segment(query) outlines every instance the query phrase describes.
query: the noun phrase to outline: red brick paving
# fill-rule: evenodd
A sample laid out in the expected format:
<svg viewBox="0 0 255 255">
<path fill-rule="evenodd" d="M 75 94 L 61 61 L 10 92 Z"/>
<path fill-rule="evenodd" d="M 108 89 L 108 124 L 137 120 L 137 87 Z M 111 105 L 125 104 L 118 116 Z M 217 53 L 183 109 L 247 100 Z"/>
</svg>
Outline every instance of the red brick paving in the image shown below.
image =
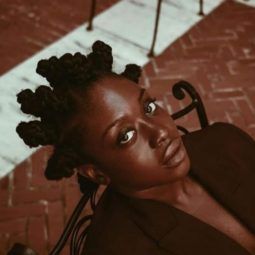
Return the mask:
<svg viewBox="0 0 255 255">
<path fill-rule="evenodd" d="M 26 59 L 41 49 L 60 38 L 75 28 L 88 20 L 91 0 L 66 0 L 62 1 L 58 0 L 39 0 L 35 1 L 31 0 L 0 0 L 0 39 L 0 52 L 1 58 L 0 75 L 7 71 L 18 63 Z M 101 0 L 97 2 L 96 14 L 100 13 L 118 1 L 119 0 Z"/>
<path fill-rule="evenodd" d="M 255 28 L 255 9 L 232 1 L 225 1 L 224 3 L 197 25 L 196 25 L 187 33 L 179 39 L 174 42 L 162 55 L 158 57 L 146 66 L 144 72 L 146 79 L 146 84 L 150 84 L 151 92 L 161 96 L 160 99 L 164 101 L 166 107 L 169 109 L 169 104 L 175 100 L 171 96 L 171 87 L 174 82 L 183 79 L 192 83 L 199 92 L 206 107 L 208 116 L 211 122 L 220 121 L 224 121 L 233 123 L 240 127 L 255 138 L 255 85 L 254 81 L 255 73 L 255 38 L 254 34 Z M 193 125 L 193 121 L 187 121 L 187 125 L 192 130 L 198 128 Z"/>
<path fill-rule="evenodd" d="M 255 56 L 254 52 L 255 46 L 255 9 L 230 1 L 226 1 L 212 13 L 182 37 L 177 40 L 162 54 L 145 66 L 141 84 L 146 84 L 150 91 L 159 98 L 170 113 L 175 112 L 188 103 L 190 99 L 185 99 L 183 103 L 172 97 L 171 88 L 174 82 L 184 79 L 192 83 L 200 94 L 205 105 L 210 122 L 221 121 L 230 122 L 240 127 L 255 138 L 255 86 L 254 82 L 255 64 Z M 43 173 L 51 147 L 44 147 L 20 164 L 11 174 L 0 181 L 0 254 L 5 254 L 15 241 L 19 241 L 27 244 L 42 254 L 46 254 L 59 237 L 63 227 L 80 196 L 75 179 L 66 180 L 59 182 L 50 182 L 45 180 Z M 44 39 L 37 33 L 32 33 L 28 36 L 35 41 L 40 41 L 44 46 L 50 40 L 55 40 L 49 34 L 58 26 L 59 36 L 69 31 L 83 21 L 83 15 L 80 11 L 82 6 L 86 1 L 81 1 L 72 7 L 76 22 L 68 23 L 61 21 L 70 5 L 66 4 L 58 14 L 49 11 L 47 20 L 41 21 L 40 26 L 49 31 Z M 188 116 L 175 122 L 186 127 L 191 131 L 199 128 L 198 120 L 194 111 Z M 10 56 L 4 55 L 5 60 L 10 59 L 5 69 L 10 67 L 28 56 L 31 44 L 21 45 L 26 51 L 22 56 L 18 54 Z M 13 9 L 25 15 L 29 11 L 28 7 L 17 7 Z M 9 26 L 10 32 L 5 24 L 7 34 L 17 30 L 12 22 Z M 30 8 L 40 9 L 43 4 L 39 2 L 35 4 L 31 2 Z M 18 5 L 18 1 L 8 1 L 6 8 L 11 12 L 12 3 Z M 0 47 L 8 50 L 7 42 Z M 62 254 L 68 254 L 68 246 Z M 41 47 L 37 46 L 32 50 L 36 51 Z M 101 1 L 110 5 L 111 1 Z M 36 19 L 38 12 L 32 17 Z M 14 44 L 14 36 L 10 42 Z M 32 25 L 28 21 L 27 26 Z M 44 8 L 49 8 L 46 4 Z M 55 20 L 59 22 L 57 26 Z"/>
</svg>

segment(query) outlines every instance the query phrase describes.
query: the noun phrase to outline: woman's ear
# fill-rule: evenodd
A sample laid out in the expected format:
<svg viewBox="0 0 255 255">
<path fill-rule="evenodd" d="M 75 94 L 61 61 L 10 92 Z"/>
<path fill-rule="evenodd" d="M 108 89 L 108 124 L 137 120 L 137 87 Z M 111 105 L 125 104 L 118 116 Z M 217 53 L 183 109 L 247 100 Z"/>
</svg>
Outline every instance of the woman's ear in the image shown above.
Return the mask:
<svg viewBox="0 0 255 255">
<path fill-rule="evenodd" d="M 79 174 L 80 174 L 84 176 L 94 182 L 100 184 L 104 185 L 108 185 L 110 182 L 110 178 L 100 170 L 99 169 L 95 167 L 95 165 L 90 164 L 86 164 L 81 166 L 80 166 L 76 168 Z"/>
</svg>

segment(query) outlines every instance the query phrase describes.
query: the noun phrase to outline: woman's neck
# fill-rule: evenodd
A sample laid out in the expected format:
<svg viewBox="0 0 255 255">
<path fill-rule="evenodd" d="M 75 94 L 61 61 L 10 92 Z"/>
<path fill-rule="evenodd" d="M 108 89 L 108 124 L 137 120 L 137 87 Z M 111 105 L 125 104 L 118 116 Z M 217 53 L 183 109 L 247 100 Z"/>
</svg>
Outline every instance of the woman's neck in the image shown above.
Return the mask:
<svg viewBox="0 0 255 255">
<path fill-rule="evenodd" d="M 193 198 L 198 197 L 202 193 L 202 189 L 194 179 L 189 175 L 188 175 L 181 179 L 175 182 L 171 182 L 171 183 L 150 188 L 145 190 L 133 192 L 125 191 L 120 191 L 128 196 L 143 199 L 150 199 L 162 202 L 179 208 L 185 208 L 190 206 L 190 203 Z"/>
</svg>

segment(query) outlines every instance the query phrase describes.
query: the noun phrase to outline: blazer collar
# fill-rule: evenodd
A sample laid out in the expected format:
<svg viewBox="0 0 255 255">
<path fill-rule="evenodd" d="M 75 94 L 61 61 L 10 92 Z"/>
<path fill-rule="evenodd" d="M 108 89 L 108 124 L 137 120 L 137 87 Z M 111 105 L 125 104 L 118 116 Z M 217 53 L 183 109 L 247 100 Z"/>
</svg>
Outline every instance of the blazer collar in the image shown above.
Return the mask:
<svg viewBox="0 0 255 255">
<path fill-rule="evenodd" d="M 135 224 L 141 229 L 151 238 L 155 240 L 159 240 L 163 238 L 166 234 L 173 230 L 178 224 L 177 220 L 175 216 L 168 205 L 161 202 L 149 199 L 141 199 L 129 198 L 128 203 L 130 209 L 131 207 L 130 214 L 131 212 L 131 217 Z"/>
<path fill-rule="evenodd" d="M 228 130 L 223 130 L 216 126 L 210 126 L 202 130 L 190 133 L 182 137 L 186 149 L 191 161 L 191 166 L 190 174 L 203 184 L 211 194 L 220 202 L 241 219 L 243 223 L 255 233 L 255 222 L 254 218 L 255 212 L 255 197 L 253 185 L 255 182 L 255 168 L 254 170 L 255 161 L 251 162 L 252 155 L 245 155 L 248 153 L 254 153 L 254 145 L 250 142 L 247 144 L 244 139 L 240 139 L 235 148 L 230 144 L 220 142 L 225 138 L 230 140 L 238 138 L 237 134 L 228 134 Z M 139 228 L 147 235 L 158 243 L 158 245 L 171 252 L 178 254 L 202 254 L 247 255 L 249 254 L 244 248 L 224 234 L 207 224 L 184 212 L 174 207 L 152 200 L 129 199 L 129 206 L 133 207 L 130 211 L 132 219 Z M 230 153 L 234 149 L 234 153 L 238 153 L 239 162 L 236 161 L 236 155 Z M 226 146 L 232 146 L 228 149 Z M 241 153 L 246 150 L 247 153 Z"/>
<path fill-rule="evenodd" d="M 223 254 L 226 255 L 250 255 L 244 248 L 224 234 L 209 225 L 190 215 L 174 207 L 160 202 L 148 199 L 140 199 L 128 198 L 128 206 L 131 219 L 144 234 L 156 242 L 158 246 L 167 251 L 171 254 L 200 255 L 208 254 L 207 255 Z"/>
<path fill-rule="evenodd" d="M 254 187 L 255 179 L 255 144 L 254 140 L 241 130 L 234 126 L 223 123 L 218 123 L 200 130 L 190 133 L 182 137 L 185 147 L 190 158 L 192 167 L 190 172 L 198 181 L 202 183 L 213 196 L 242 221 L 243 224 L 255 234 L 255 221 L 254 217 L 255 213 L 255 191 Z"/>
<path fill-rule="evenodd" d="M 250 255 L 250 253 L 240 245 L 232 239 L 215 228 L 184 212 L 173 207 L 171 211 L 175 212 L 176 219 L 178 223 L 176 227 L 171 231 L 170 231 L 161 239 L 157 242 L 159 246 L 168 251 L 172 254 L 199 255 L 213 255 L 217 254 L 232 255 Z"/>
</svg>

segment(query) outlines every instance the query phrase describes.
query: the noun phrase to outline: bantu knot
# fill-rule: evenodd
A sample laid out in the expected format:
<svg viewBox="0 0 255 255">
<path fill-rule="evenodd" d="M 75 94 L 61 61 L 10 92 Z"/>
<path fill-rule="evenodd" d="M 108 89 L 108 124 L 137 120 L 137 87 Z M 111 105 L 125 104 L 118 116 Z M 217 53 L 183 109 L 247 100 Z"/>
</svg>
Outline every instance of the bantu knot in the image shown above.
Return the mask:
<svg viewBox="0 0 255 255">
<path fill-rule="evenodd" d="M 64 177 L 69 177 L 73 175 L 74 173 L 74 168 L 81 164 L 81 159 L 75 151 L 71 148 L 65 147 L 61 147 L 63 148 L 56 148 L 51 156 L 48 161 L 47 166 L 45 170 L 45 177 L 50 180 L 58 180 L 63 178 Z"/>
<path fill-rule="evenodd" d="M 66 103 L 64 98 L 58 98 L 58 96 L 54 93 L 50 87 L 42 85 L 43 86 L 40 86 L 36 89 L 35 93 L 33 92 L 29 89 L 22 90 L 21 92 L 17 94 L 17 100 L 21 105 L 21 109 L 24 113 L 31 114 L 32 114 L 37 117 L 41 117 L 42 119 L 53 120 L 57 117 L 55 116 L 61 114 L 68 112 L 71 108 L 71 105 Z"/>
<path fill-rule="evenodd" d="M 92 64 L 95 68 L 95 70 L 96 72 L 98 68 L 98 72 L 103 71 L 111 71 L 112 67 L 113 60 L 112 53 L 112 48 L 108 45 L 101 41 L 97 40 L 97 41 L 93 43 L 92 47 L 92 51 L 89 55 L 88 53 L 88 59 Z"/>
<path fill-rule="evenodd" d="M 39 102 L 36 100 L 35 95 L 30 89 L 26 89 L 24 90 L 23 90 L 17 94 L 17 100 L 21 105 L 21 109 L 24 113 L 28 114 L 32 114 L 39 118 L 40 115 Z"/>
<path fill-rule="evenodd" d="M 120 74 L 131 80 L 135 82 L 136 83 L 140 82 L 139 81 L 139 79 L 141 75 L 141 67 L 135 64 L 130 64 L 126 65 L 124 72 Z"/>
<path fill-rule="evenodd" d="M 34 120 L 36 121 L 24 122 L 20 122 L 16 128 L 16 131 L 21 138 L 23 139 L 24 143 L 28 145 L 30 147 L 36 147 L 40 145 L 44 145 L 53 144 L 57 141 L 57 135 L 55 129 L 45 124 L 44 124 L 40 121 Z"/>
</svg>

